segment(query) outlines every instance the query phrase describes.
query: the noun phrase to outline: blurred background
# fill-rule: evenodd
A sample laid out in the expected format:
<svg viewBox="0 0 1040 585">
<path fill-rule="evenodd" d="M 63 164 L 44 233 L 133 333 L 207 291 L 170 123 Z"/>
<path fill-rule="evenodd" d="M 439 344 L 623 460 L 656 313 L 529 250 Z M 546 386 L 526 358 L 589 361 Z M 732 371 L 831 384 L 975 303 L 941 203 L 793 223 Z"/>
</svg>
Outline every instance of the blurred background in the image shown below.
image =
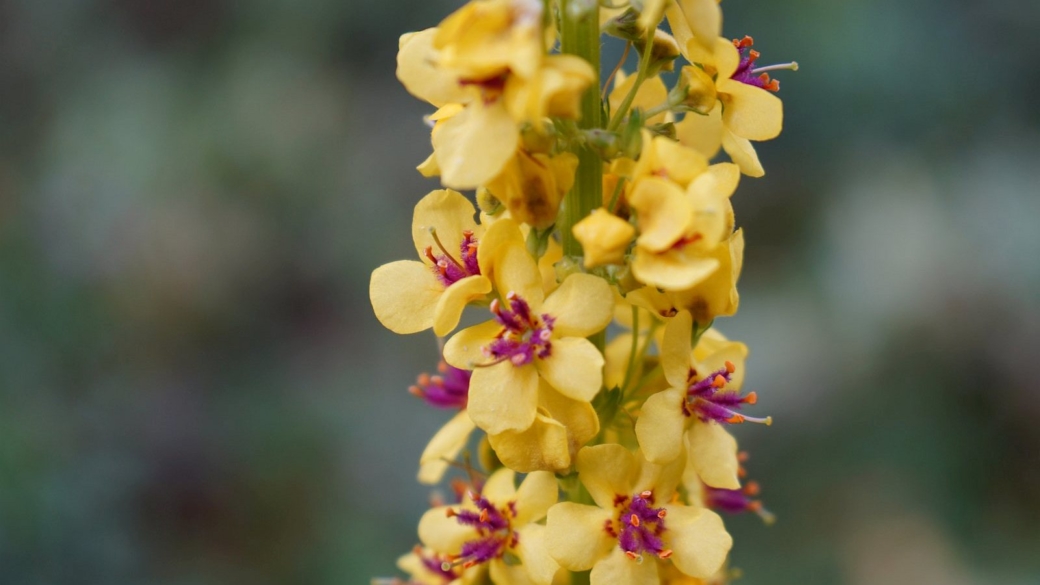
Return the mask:
<svg viewBox="0 0 1040 585">
<path fill-rule="evenodd" d="M 430 152 L 423 106 L 393 78 L 398 35 L 434 25 L 461 2 L 398 0 L 0 0 L 0 584 L 354 584 L 394 573 L 393 560 L 416 542 L 415 524 L 430 494 L 413 479 L 424 442 L 451 414 L 432 410 L 405 392 L 417 372 L 433 369 L 438 354 L 432 334 L 396 337 L 379 326 L 367 301 L 368 276 L 374 266 L 414 254 L 408 235 L 412 205 L 435 185 L 412 170 Z M 1040 132 L 1040 4 L 1031 1 L 875 0 L 726 1 L 726 36 L 753 35 L 766 63 L 798 59 L 802 71 L 779 73 L 786 110 L 785 134 L 758 147 L 768 176 L 744 181 L 734 201 L 748 241 L 740 314 L 717 325 L 752 348 L 748 382 L 775 426 L 735 429 L 777 524 L 767 528 L 754 516 L 732 518 L 735 563 L 754 584 L 1040 584 Z"/>
</svg>

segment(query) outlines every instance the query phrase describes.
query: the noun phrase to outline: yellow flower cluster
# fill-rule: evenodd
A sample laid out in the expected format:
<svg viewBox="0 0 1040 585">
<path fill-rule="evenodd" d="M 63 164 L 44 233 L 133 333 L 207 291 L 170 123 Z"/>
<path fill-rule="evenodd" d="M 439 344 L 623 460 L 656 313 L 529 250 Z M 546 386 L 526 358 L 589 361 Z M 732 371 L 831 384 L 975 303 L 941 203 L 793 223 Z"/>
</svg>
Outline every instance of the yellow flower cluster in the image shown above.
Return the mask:
<svg viewBox="0 0 1040 585">
<path fill-rule="evenodd" d="M 752 38 L 722 39 L 719 0 L 631 0 L 601 8 L 592 0 L 472 0 L 435 27 L 401 37 L 397 75 L 409 92 L 430 104 L 432 155 L 417 168 L 443 185 L 415 205 L 411 233 L 418 259 L 386 263 L 371 274 L 370 297 L 376 316 L 389 329 L 402 335 L 431 329 L 441 341 L 443 360 L 436 375 L 420 375 L 411 391 L 434 406 L 459 410 L 433 438 L 420 458 L 419 481 L 435 485 L 454 467 L 465 473 L 453 485 L 454 499 L 432 507 L 419 522 L 420 545 L 398 562 L 409 578 L 377 581 L 412 585 L 589 583 L 593 584 L 728 583 L 731 540 L 719 513 L 755 512 L 766 518 L 754 482 L 745 482 L 736 440 L 724 427 L 745 422 L 772 423 L 742 412 L 758 395 L 742 392 L 748 348 L 714 329 L 714 319 L 736 313 L 744 242 L 730 202 L 742 176 L 760 177 L 765 173 L 751 142 L 772 139 L 781 131 L 783 112 L 772 70 L 797 68 L 796 63 L 758 67 Z M 599 45 L 605 35 L 624 48 L 624 57 L 605 82 L 599 81 Z M 634 73 L 621 71 L 631 48 L 640 56 Z M 459 329 L 464 313 L 485 316 L 483 322 Z M 671 89 L 660 73 L 676 72 Z M 474 190 L 477 206 L 461 191 Z"/>
</svg>

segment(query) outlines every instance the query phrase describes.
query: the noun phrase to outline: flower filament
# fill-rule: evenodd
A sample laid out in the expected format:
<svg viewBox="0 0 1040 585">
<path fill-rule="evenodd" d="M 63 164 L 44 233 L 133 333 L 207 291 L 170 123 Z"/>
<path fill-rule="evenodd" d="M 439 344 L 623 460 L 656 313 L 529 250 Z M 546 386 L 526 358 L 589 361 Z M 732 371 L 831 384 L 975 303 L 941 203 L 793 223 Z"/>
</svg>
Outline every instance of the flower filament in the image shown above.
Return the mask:
<svg viewBox="0 0 1040 585">
<path fill-rule="evenodd" d="M 771 78 L 767 72 L 779 70 L 798 71 L 798 63 L 794 62 L 758 67 L 754 67 L 755 63 L 760 56 L 759 52 L 752 49 L 754 42 L 752 37 L 746 35 L 741 39 L 735 39 L 733 43 L 740 53 L 740 62 L 732 78 L 737 81 L 773 92 L 778 92 L 780 88 L 779 81 Z"/>
<path fill-rule="evenodd" d="M 752 392 L 742 396 L 736 391 L 726 389 L 726 385 L 731 381 L 736 366 L 728 360 L 724 367 L 695 382 L 696 371 L 691 368 L 688 379 L 687 394 L 683 403 L 684 412 L 688 417 L 695 413 L 704 422 L 714 421 L 718 423 L 737 424 L 748 422 L 772 425 L 772 417 L 759 418 L 746 416 L 737 412 L 746 404 L 756 404 L 757 394 Z"/>
<path fill-rule="evenodd" d="M 427 246 L 424 251 L 424 255 L 431 262 L 434 273 L 443 285 L 447 287 L 464 278 L 481 274 L 477 256 L 477 241 L 472 231 L 463 231 L 463 238 L 460 244 L 460 260 L 456 260 L 448 251 L 441 241 L 434 229 L 429 230 L 441 254 L 435 254 L 432 246 Z"/>
<path fill-rule="evenodd" d="M 460 565 L 465 569 L 503 556 L 508 550 L 518 545 L 520 535 L 512 529 L 512 520 L 516 515 L 515 502 L 511 502 L 500 510 L 484 497 L 471 492 L 470 496 L 477 510 L 454 510 L 449 508 L 447 512 L 449 516 L 455 517 L 459 524 L 474 527 L 478 537 L 464 543 L 459 554 L 449 556 L 449 560 L 442 562 L 442 569 L 447 570 Z"/>
<path fill-rule="evenodd" d="M 424 400 L 431 405 L 440 408 L 455 408 L 462 409 L 466 407 L 468 399 L 469 383 L 472 372 L 450 366 L 442 360 L 437 367 L 439 374 L 433 375 L 422 373 L 417 378 L 416 384 L 409 387 L 410 393 Z"/>
<path fill-rule="evenodd" d="M 653 508 L 654 498 L 651 489 L 629 497 L 622 495 L 615 496 L 614 506 L 618 513 L 617 518 L 605 521 L 604 530 L 611 536 L 617 539 L 620 547 L 629 558 L 641 563 L 643 559 L 643 553 L 652 554 L 662 559 L 668 559 L 672 554 L 672 549 L 665 549 L 661 536 L 665 531 L 665 518 L 667 514 L 665 508 Z"/>
<path fill-rule="evenodd" d="M 507 308 L 496 299 L 491 303 L 490 310 L 495 314 L 495 320 L 504 328 L 496 336 L 494 340 L 484 348 L 484 353 L 493 360 L 489 365 L 493 365 L 509 359 L 516 366 L 530 364 L 536 356 L 541 359 L 547 358 L 551 353 L 551 337 L 555 319 L 549 314 L 536 315 L 532 312 L 528 303 L 513 291 L 506 296 Z"/>
</svg>

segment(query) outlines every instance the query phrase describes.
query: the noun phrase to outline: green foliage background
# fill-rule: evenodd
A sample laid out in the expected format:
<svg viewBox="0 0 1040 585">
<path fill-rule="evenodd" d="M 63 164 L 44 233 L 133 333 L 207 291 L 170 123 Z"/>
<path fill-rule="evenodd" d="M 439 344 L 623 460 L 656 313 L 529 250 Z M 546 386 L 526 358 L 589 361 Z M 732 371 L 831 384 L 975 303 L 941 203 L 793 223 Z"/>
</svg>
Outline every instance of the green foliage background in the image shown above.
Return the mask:
<svg viewBox="0 0 1040 585">
<path fill-rule="evenodd" d="M 393 572 L 393 560 L 415 543 L 414 525 L 430 493 L 414 483 L 415 463 L 427 439 L 449 414 L 431 411 L 404 391 L 417 372 L 433 368 L 438 351 L 431 335 L 396 337 L 377 325 L 367 301 L 368 275 L 375 265 L 414 254 L 407 232 L 413 203 L 435 186 L 412 170 L 430 151 L 421 105 L 393 79 L 397 35 L 436 24 L 457 2 L 290 0 L 0 0 L 0 582 L 11 585 L 139 583 L 174 584 L 358 583 Z M 752 348 L 748 383 L 775 426 L 736 429 L 778 524 L 766 529 L 753 517 L 732 518 L 736 562 L 753 584 L 1023 584 L 1040 582 L 1040 240 L 1040 107 L 1040 7 L 1032 1 L 877 0 L 759 2 L 726 0 L 726 36 L 753 35 L 766 63 L 798 59 L 802 71 L 781 75 L 787 130 L 760 150 L 767 178 L 744 181 L 735 200 L 748 240 L 740 314 L 717 325 Z"/>
</svg>

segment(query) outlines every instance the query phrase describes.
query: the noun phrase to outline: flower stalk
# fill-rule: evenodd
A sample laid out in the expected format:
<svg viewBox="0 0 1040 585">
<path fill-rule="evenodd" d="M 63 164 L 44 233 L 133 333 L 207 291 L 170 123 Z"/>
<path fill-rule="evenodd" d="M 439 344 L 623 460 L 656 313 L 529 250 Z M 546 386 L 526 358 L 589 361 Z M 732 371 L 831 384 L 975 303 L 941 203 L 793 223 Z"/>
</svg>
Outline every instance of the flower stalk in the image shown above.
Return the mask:
<svg viewBox="0 0 1040 585">
<path fill-rule="evenodd" d="M 602 105 L 599 93 L 600 53 L 599 2 L 586 0 L 560 0 L 561 28 L 561 49 L 563 53 L 577 56 L 592 65 L 594 80 L 581 96 L 581 117 L 578 123 L 581 129 L 594 129 L 602 127 Z M 561 240 L 564 254 L 574 257 L 583 256 L 582 244 L 573 235 L 573 227 L 602 203 L 602 160 L 598 152 L 584 144 L 577 148 L 578 162 L 574 186 L 565 198 L 560 212 Z"/>
<path fill-rule="evenodd" d="M 720 37 L 721 11 L 718 0 L 649 0 L 616 6 L 589 0 L 472 0 L 434 27 L 401 37 L 397 76 L 409 91 L 430 104 L 432 155 L 416 169 L 442 184 L 415 204 L 411 234 L 416 256 L 382 265 L 371 274 L 370 297 L 377 319 L 395 333 L 434 332 L 442 359 L 435 374 L 419 374 L 409 393 L 451 416 L 419 457 L 418 481 L 433 486 L 452 473 L 450 497 L 438 496 L 418 523 L 419 545 L 397 562 L 409 579 L 378 579 L 375 583 L 399 585 L 494 585 L 731 583 L 728 554 L 733 542 L 719 513 L 754 513 L 771 520 L 746 475 L 731 428 L 744 423 L 772 424 L 772 417 L 757 415 L 758 392 L 744 390 L 747 346 L 724 336 L 714 324 L 738 309 L 744 238 L 730 202 L 742 177 L 765 173 L 751 142 L 772 139 L 783 123 L 778 81 L 768 75 L 794 66 L 760 66 L 750 35 L 733 41 Z M 600 44 L 605 34 L 641 51 L 639 70 L 625 77 L 618 65 L 601 88 Z M 671 89 L 661 75 L 681 55 L 686 61 Z M 484 315 L 484 322 L 460 329 L 464 313 Z M 560 39 L 560 50 L 548 49 L 550 39 Z M 658 28 L 667 16 L 671 35 Z"/>
</svg>

